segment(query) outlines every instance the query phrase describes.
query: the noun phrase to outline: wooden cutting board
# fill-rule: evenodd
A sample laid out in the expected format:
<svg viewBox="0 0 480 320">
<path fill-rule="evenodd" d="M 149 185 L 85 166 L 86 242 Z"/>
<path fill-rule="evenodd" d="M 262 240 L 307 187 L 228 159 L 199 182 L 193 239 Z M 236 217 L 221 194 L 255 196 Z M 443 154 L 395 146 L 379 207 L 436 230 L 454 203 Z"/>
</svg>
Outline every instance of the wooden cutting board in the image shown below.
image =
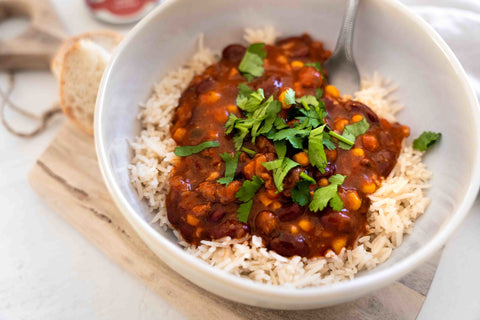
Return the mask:
<svg viewBox="0 0 480 320">
<path fill-rule="evenodd" d="M 212 294 L 193 284 L 164 264 L 142 241 L 115 206 L 101 177 L 94 146 L 93 138 L 67 123 L 36 162 L 29 175 L 30 182 L 34 190 L 62 217 L 116 263 L 139 279 L 176 309 L 190 319 L 344 319 L 415 319 L 422 306 L 436 269 L 440 254 L 419 268 L 393 284 L 370 295 L 348 303 L 322 309 L 301 311 L 283 311 L 258 308 L 235 303 Z"/>
</svg>

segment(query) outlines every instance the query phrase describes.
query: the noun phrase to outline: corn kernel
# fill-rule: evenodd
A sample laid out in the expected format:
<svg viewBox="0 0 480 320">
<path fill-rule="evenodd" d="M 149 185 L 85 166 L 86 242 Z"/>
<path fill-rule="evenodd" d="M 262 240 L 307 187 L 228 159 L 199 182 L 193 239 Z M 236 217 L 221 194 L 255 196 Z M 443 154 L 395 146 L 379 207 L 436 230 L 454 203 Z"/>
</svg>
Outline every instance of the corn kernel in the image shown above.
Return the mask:
<svg viewBox="0 0 480 320">
<path fill-rule="evenodd" d="M 308 166 L 309 164 L 309 159 L 306 153 L 302 151 L 298 153 L 293 156 L 293 160 L 300 164 L 302 166 Z"/>
<path fill-rule="evenodd" d="M 339 131 L 339 132 L 343 131 L 345 126 L 349 124 L 349 122 L 348 120 L 343 118 L 338 118 L 340 119 L 336 119 L 334 125 L 335 130 Z"/>
<path fill-rule="evenodd" d="M 354 114 L 356 115 L 352 116 L 351 121 L 352 119 L 352 123 L 355 123 L 360 121 L 363 120 L 363 116 L 360 114 Z"/>
<path fill-rule="evenodd" d="M 324 230 L 321 232 L 321 236 L 325 238 L 328 238 L 332 236 L 333 235 L 330 231 Z"/>
<path fill-rule="evenodd" d="M 228 112 L 222 108 L 218 108 L 214 110 L 214 118 L 217 122 L 221 123 L 225 123 L 228 119 Z"/>
<path fill-rule="evenodd" d="M 298 226 L 303 230 L 307 232 L 311 230 L 313 227 L 310 221 L 303 219 L 298 222 Z"/>
<path fill-rule="evenodd" d="M 298 230 L 297 226 L 293 225 L 291 225 L 290 230 L 290 232 L 293 234 L 297 234 L 298 232 Z"/>
<path fill-rule="evenodd" d="M 173 139 L 176 141 L 178 141 L 182 140 L 186 133 L 186 129 L 181 127 L 176 129 L 173 135 Z"/>
<path fill-rule="evenodd" d="M 333 240 L 332 245 L 333 248 L 336 254 L 339 254 L 341 250 L 345 247 L 347 240 L 345 237 L 340 237 Z"/>
<path fill-rule="evenodd" d="M 220 174 L 218 173 L 220 172 L 214 171 L 207 177 L 206 181 L 207 180 L 214 180 L 218 178 Z"/>
<path fill-rule="evenodd" d="M 295 60 L 291 62 L 291 66 L 294 68 L 298 69 L 303 67 L 304 65 L 304 63 L 303 62 L 298 60 Z"/>
<path fill-rule="evenodd" d="M 202 233 L 204 229 L 202 228 L 197 228 L 195 232 L 196 236 L 196 237 L 200 238 Z"/>
<path fill-rule="evenodd" d="M 229 77 L 232 77 L 238 74 L 238 72 L 237 68 L 232 68 L 229 73 Z"/>
<path fill-rule="evenodd" d="M 238 113 L 239 109 L 238 111 L 238 107 L 232 104 L 228 104 L 226 108 L 228 112 L 233 113 Z"/>
<path fill-rule="evenodd" d="M 270 206 L 272 208 L 270 209 L 276 210 L 280 209 L 282 205 L 281 204 L 279 201 L 276 201 L 272 202 Z"/>
<path fill-rule="evenodd" d="M 195 216 L 188 214 L 186 220 L 186 222 L 190 225 L 194 226 L 198 225 L 199 221 Z"/>
<path fill-rule="evenodd" d="M 267 196 L 269 195 L 265 193 L 261 193 L 258 197 L 258 198 L 264 206 L 269 206 L 274 200 Z"/>
<path fill-rule="evenodd" d="M 365 154 L 364 150 L 361 148 L 353 148 L 352 151 L 353 155 L 360 157 L 363 157 Z"/>
<path fill-rule="evenodd" d="M 327 186 L 329 183 L 327 179 L 326 178 L 322 178 L 318 181 L 318 185 L 322 187 Z"/>
<path fill-rule="evenodd" d="M 287 105 L 285 102 L 286 89 L 284 92 L 283 90 L 279 96 L 279 100 L 282 104 L 282 108 L 284 109 L 288 109 L 292 106 L 291 105 Z"/>
<path fill-rule="evenodd" d="M 208 91 L 208 92 L 201 94 L 199 98 L 200 102 L 204 104 L 212 104 L 216 102 L 220 99 L 220 93 L 213 91 Z"/>
<path fill-rule="evenodd" d="M 371 182 L 365 182 L 361 187 L 361 191 L 366 194 L 371 194 L 375 192 L 376 191 L 376 187 L 375 183 Z"/>
<path fill-rule="evenodd" d="M 331 85 L 327 85 L 325 88 L 325 94 L 329 96 L 334 98 L 338 98 L 340 97 L 340 93 L 338 89 L 335 86 Z"/>
<path fill-rule="evenodd" d="M 219 135 L 219 132 L 215 130 L 209 130 L 208 134 L 209 138 L 213 139 L 217 139 Z"/>
<path fill-rule="evenodd" d="M 355 191 L 353 191 L 348 193 L 347 192 L 345 204 L 347 208 L 348 209 L 354 211 L 358 210 L 361 207 L 362 201 L 357 192 Z"/>
<path fill-rule="evenodd" d="M 274 199 L 278 198 L 278 193 L 276 193 L 276 189 L 267 189 L 266 192 L 270 198 Z"/>
<path fill-rule="evenodd" d="M 283 55 L 279 55 L 276 60 L 278 60 L 276 61 L 282 64 L 286 64 L 288 63 L 288 59 Z"/>
</svg>

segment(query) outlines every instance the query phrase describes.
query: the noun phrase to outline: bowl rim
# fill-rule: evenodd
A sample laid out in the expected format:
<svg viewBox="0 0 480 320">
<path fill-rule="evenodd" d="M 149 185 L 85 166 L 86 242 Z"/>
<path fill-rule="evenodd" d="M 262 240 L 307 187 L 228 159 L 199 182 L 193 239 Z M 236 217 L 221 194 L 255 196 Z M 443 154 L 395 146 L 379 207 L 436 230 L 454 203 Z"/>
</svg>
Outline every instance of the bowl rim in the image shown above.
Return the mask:
<svg viewBox="0 0 480 320">
<path fill-rule="evenodd" d="M 412 270 L 440 249 L 440 248 L 458 227 L 468 213 L 476 198 L 480 185 L 480 145 L 477 145 L 474 155 L 474 166 L 471 182 L 466 191 L 463 200 L 457 208 L 448 224 L 442 226 L 434 238 L 429 241 L 415 252 L 396 264 L 384 270 L 349 280 L 323 286 L 291 289 L 293 287 L 278 286 L 260 283 L 231 274 L 223 270 L 218 269 L 184 251 L 179 245 L 172 242 L 164 237 L 153 228 L 150 223 L 142 219 L 130 205 L 115 181 L 113 169 L 109 164 L 107 150 L 104 139 L 102 119 L 105 95 L 113 67 L 119 56 L 142 29 L 170 6 L 182 0 L 166 0 L 136 25 L 127 35 L 115 52 L 103 75 L 97 97 L 94 125 L 95 145 L 101 172 L 108 189 L 117 207 L 143 240 L 145 236 L 155 240 L 167 254 L 176 256 L 180 263 L 185 265 L 206 277 L 234 288 L 243 290 L 245 294 L 263 294 L 275 298 L 289 297 L 302 298 L 325 298 L 358 292 L 369 292 L 389 284 Z M 461 83 L 467 97 L 471 111 L 475 118 L 480 119 L 480 108 L 473 88 L 463 68 L 451 49 L 435 30 L 428 23 L 397 0 L 392 0 L 384 3 L 405 17 L 411 23 L 427 34 L 439 50 L 447 59 Z M 480 137 L 480 127 L 476 125 L 476 136 Z M 160 257 L 164 262 L 169 263 Z"/>
</svg>

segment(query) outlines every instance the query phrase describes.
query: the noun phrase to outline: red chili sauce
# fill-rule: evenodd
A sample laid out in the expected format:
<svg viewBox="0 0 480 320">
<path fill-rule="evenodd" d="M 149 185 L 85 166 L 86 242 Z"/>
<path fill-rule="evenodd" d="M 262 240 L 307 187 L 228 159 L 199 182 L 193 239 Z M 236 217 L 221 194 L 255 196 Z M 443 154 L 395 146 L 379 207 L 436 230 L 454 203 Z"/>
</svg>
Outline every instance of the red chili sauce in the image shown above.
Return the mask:
<svg viewBox="0 0 480 320">
<path fill-rule="evenodd" d="M 207 149 L 199 153 L 184 157 L 175 162 L 170 181 L 170 190 L 166 202 L 169 221 L 189 243 L 197 245 L 203 240 L 218 239 L 227 236 L 238 238 L 251 234 L 261 236 L 265 246 L 284 256 L 299 255 L 305 257 L 323 256 L 330 250 L 339 253 L 343 247 L 354 248 L 359 237 L 368 233 L 367 222 L 367 213 L 370 203 L 368 195 L 374 192 L 393 168 L 400 152 L 403 139 L 409 135 L 408 127 L 379 118 L 370 108 L 359 102 L 340 98 L 335 88 L 329 86 L 324 76 L 314 67 L 304 65 L 309 62 L 324 62 L 332 53 L 324 49 L 321 42 L 314 41 L 307 35 L 279 40 L 275 45 L 265 45 L 267 56 L 264 60 L 264 74 L 247 85 L 254 89 L 263 88 L 266 99 L 272 94 L 276 100 L 288 88 L 294 89 L 297 97 L 310 94 L 315 96 L 316 88 L 324 88 L 323 100 L 327 111 L 326 124 L 340 135 L 345 126 L 365 118 L 370 126 L 367 132 L 357 137 L 354 146 L 349 150 L 337 149 L 326 152 L 328 163 L 324 173 L 311 166 L 305 153 L 300 150 L 289 150 L 289 156 L 302 165 L 290 170 L 284 181 L 284 191 L 278 192 L 273 182 L 272 171 L 268 171 L 261 163 L 274 160 L 277 156 L 272 141 L 262 136 L 258 137 L 254 144 L 245 138 L 244 146 L 256 152 L 254 156 L 241 152 L 234 180 L 227 186 L 215 182 L 224 175 L 225 164 L 218 154 L 228 152 L 232 155 L 236 152 L 231 134 L 226 136 L 224 126 L 231 112 L 242 119 L 243 115 L 235 104 L 239 83 L 247 83 L 245 77 L 239 73 L 238 66 L 246 51 L 244 46 L 234 44 L 225 48 L 220 61 L 207 68 L 202 74 L 195 77 L 180 98 L 179 105 L 175 112 L 170 130 L 172 137 L 179 146 L 196 145 L 205 141 L 217 140 L 220 147 Z M 328 178 L 336 173 L 347 176 L 338 193 L 344 204 L 344 208 L 338 212 L 328 207 L 318 212 L 311 212 L 307 205 L 303 207 L 292 202 L 291 190 L 300 179 L 300 172 L 306 172 L 318 182 L 309 186 L 311 191 L 328 184 Z M 247 223 L 240 222 L 237 217 L 237 210 L 241 202 L 234 197 L 246 179 L 250 180 L 255 174 L 266 182 L 256 193 Z M 289 123 L 289 108 L 285 105 L 279 115 Z"/>
</svg>

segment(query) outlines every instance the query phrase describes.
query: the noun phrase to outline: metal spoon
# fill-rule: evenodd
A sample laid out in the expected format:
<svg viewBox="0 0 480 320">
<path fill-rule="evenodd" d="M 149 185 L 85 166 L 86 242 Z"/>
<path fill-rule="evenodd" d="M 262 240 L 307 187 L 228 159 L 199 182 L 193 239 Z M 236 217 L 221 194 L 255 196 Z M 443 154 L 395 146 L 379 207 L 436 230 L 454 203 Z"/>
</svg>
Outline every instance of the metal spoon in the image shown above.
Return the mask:
<svg viewBox="0 0 480 320">
<path fill-rule="evenodd" d="M 347 8 L 334 52 L 330 58 L 325 62 L 325 67 L 328 71 L 329 77 L 329 82 L 333 85 L 337 87 L 342 94 L 352 94 L 360 89 L 360 77 L 353 55 L 352 47 L 353 43 L 353 37 L 355 20 L 358 6 L 360 0 L 348 0 Z"/>
</svg>

